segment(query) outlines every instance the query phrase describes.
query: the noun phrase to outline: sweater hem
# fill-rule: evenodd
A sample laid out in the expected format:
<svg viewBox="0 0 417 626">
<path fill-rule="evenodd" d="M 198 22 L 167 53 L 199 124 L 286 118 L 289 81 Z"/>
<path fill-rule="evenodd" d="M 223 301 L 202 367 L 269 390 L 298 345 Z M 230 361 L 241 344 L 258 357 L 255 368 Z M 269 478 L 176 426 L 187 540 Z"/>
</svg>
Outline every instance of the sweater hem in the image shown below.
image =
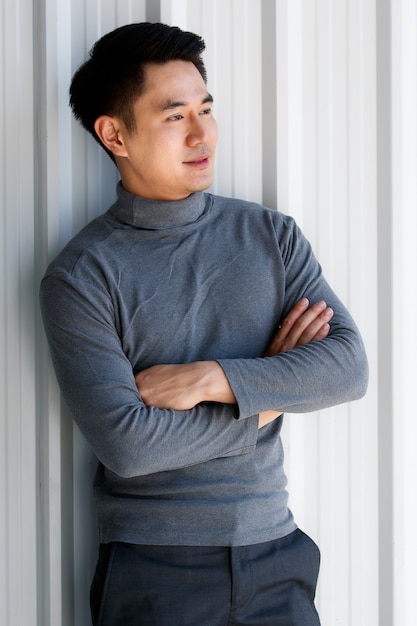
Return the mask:
<svg viewBox="0 0 417 626">
<path fill-rule="evenodd" d="M 259 532 L 247 534 L 238 534 L 225 538 L 224 534 L 221 535 L 217 534 L 204 537 L 198 536 L 178 536 L 178 533 L 170 535 L 162 535 L 158 533 L 135 534 L 126 530 L 111 528 L 101 530 L 99 536 L 100 543 L 106 543 L 117 542 L 144 545 L 187 546 L 234 547 L 259 544 L 264 543 L 285 537 L 298 528 L 297 524 L 292 519 L 281 527 Z"/>
</svg>

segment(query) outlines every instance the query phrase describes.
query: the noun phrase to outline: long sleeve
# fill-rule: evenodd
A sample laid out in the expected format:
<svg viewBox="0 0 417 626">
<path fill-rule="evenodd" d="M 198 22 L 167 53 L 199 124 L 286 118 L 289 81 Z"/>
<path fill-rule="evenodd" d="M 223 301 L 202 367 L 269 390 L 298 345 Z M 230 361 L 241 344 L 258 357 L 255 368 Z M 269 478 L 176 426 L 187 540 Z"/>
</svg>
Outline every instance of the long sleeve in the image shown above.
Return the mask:
<svg viewBox="0 0 417 626">
<path fill-rule="evenodd" d="M 45 328 L 56 374 L 64 399 L 70 412 L 101 462 L 116 474 L 126 477 L 150 474 L 205 462 L 214 458 L 246 453 L 257 444 L 257 418 L 250 419 L 247 424 L 237 421 L 235 407 L 231 405 L 202 404 L 189 411 L 162 410 L 144 405 L 136 388 L 132 366 L 123 350 L 120 338 L 116 331 L 112 304 L 104 291 L 70 275 L 54 274 L 44 278 L 41 289 L 41 305 Z"/>
<path fill-rule="evenodd" d="M 219 360 L 233 390 L 239 406 L 239 417 L 243 418 L 265 410 L 278 409 L 283 412 L 310 412 L 361 398 L 366 391 L 368 379 L 368 366 L 364 345 L 356 325 L 349 313 L 323 277 L 321 268 L 312 251 L 311 246 L 293 220 L 287 217 L 287 227 L 280 232 L 280 248 L 285 270 L 285 307 L 283 317 L 298 300 L 306 296 L 311 304 L 323 299 L 334 311 L 330 333 L 327 338 L 272 357 L 252 359 L 227 359 Z"/>
</svg>

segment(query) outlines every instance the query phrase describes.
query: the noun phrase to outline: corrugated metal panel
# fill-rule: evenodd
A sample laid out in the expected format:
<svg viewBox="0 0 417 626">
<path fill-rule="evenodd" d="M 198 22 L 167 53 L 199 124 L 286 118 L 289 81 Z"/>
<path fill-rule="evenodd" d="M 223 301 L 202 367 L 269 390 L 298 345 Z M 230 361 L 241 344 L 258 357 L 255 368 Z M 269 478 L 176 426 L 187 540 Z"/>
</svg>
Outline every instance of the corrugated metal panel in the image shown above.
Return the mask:
<svg viewBox="0 0 417 626">
<path fill-rule="evenodd" d="M 417 513 L 414 495 L 417 467 L 413 445 L 416 429 L 413 410 L 417 341 L 412 319 L 416 306 L 416 171 L 417 167 L 416 94 L 416 8 L 414 0 L 215 0 L 75 0 L 69 4 L 66 0 L 5 0 L 2 11 L 0 81 L 1 123 L 0 192 L 3 227 L 0 238 L 1 424 L 0 537 L 5 550 L 0 566 L 0 620 L 9 626 L 88 626 L 88 587 L 97 550 L 90 487 L 95 464 L 88 448 L 63 409 L 47 353 L 36 305 L 38 283 L 47 263 L 74 233 L 112 202 L 117 175 L 109 160 L 73 121 L 66 101 L 71 76 L 97 37 L 126 22 L 160 19 L 201 33 L 207 42 L 206 62 L 221 133 L 214 192 L 262 201 L 294 215 L 309 237 L 332 285 L 351 309 L 365 337 L 371 362 L 371 386 L 363 401 L 309 416 L 288 416 L 284 432 L 292 507 L 301 526 L 319 542 L 323 558 L 318 600 L 323 626 L 411 626 Z"/>
<path fill-rule="evenodd" d="M 35 284 L 33 272 L 34 247 L 33 90 L 31 3 L 19 0 L 2 8 L 2 20 L 0 24 L 0 137 L 3 148 L 0 160 L 0 195 L 2 227 L 0 237 L 0 473 L 0 540 L 2 548 L 0 562 L 0 602 L 2 622 L 21 626 L 35 624 L 37 607 L 36 580 L 36 503 L 37 491 L 36 458 L 35 383 L 35 329 L 34 322 L 35 300 Z"/>
<path fill-rule="evenodd" d="M 410 626 L 415 622 L 415 592 L 417 580 L 415 569 L 417 550 L 417 499 L 415 495 L 417 472 L 417 457 L 415 444 L 417 432 L 415 401 L 417 370 L 415 355 L 417 348 L 417 333 L 410 319 L 410 313 L 417 308 L 417 74 L 417 6 L 413 0 L 400 0 L 392 14 L 392 174 L 392 208 L 393 282 L 392 301 L 393 321 L 393 412 L 392 416 L 393 450 L 393 520 L 394 538 L 393 553 L 394 623 Z"/>
</svg>

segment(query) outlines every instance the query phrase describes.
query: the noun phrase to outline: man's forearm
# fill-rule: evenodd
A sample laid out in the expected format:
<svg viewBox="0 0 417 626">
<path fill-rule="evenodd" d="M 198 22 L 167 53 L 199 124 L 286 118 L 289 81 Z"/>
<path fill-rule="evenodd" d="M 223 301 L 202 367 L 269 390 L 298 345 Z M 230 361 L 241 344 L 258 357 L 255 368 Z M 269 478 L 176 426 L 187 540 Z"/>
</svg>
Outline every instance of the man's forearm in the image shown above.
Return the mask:
<svg viewBox="0 0 417 626">
<path fill-rule="evenodd" d="M 199 361 L 186 364 L 178 364 L 156 365 L 138 373 L 135 378 L 137 386 L 143 401 L 147 406 L 154 406 L 162 409 L 187 410 L 204 401 L 212 401 L 228 404 L 234 404 L 236 400 L 225 375 L 219 364 L 215 361 Z"/>
</svg>

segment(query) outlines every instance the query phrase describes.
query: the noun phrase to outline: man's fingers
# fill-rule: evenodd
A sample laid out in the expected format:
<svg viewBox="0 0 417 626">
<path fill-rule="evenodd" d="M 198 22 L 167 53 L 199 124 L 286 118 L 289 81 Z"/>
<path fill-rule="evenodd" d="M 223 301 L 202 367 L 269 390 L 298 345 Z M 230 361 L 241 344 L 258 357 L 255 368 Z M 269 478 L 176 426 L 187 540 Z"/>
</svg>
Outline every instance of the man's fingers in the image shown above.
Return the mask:
<svg viewBox="0 0 417 626">
<path fill-rule="evenodd" d="M 303 345 L 317 339 L 317 334 L 323 339 L 328 333 L 328 324 L 333 316 L 333 310 L 328 307 L 323 303 L 314 310 L 313 312 L 314 306 L 295 324 L 287 339 L 291 337 L 293 348 L 297 345 Z"/>
<path fill-rule="evenodd" d="M 285 339 L 285 338 L 292 329 L 294 325 L 308 309 L 309 303 L 308 298 L 302 298 L 293 308 L 288 315 L 284 318 L 277 334 L 281 340 Z"/>
<path fill-rule="evenodd" d="M 330 325 L 329 323 L 325 323 L 319 330 L 312 340 L 313 341 L 318 341 L 323 339 L 327 337 L 330 331 Z"/>
<path fill-rule="evenodd" d="M 328 307 L 324 301 L 317 302 L 308 309 L 309 301 L 304 298 L 298 302 L 284 319 L 279 329 L 266 350 L 265 356 L 272 356 L 276 354 L 290 350 L 313 341 L 324 339 L 328 334 L 330 329 L 329 322 L 333 316 L 333 311 Z"/>
</svg>

